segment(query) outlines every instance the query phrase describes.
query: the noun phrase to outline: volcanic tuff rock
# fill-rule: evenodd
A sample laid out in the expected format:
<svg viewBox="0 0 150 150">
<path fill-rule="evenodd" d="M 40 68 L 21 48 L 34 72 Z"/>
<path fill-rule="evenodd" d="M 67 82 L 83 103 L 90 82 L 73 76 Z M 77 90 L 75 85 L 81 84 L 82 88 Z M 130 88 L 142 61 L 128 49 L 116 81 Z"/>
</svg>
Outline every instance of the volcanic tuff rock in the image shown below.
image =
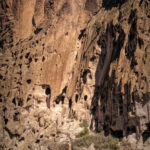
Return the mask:
<svg viewBox="0 0 150 150">
<path fill-rule="evenodd" d="M 75 138 L 82 129 L 79 125 L 81 121 L 85 119 L 89 122 L 89 128 L 94 131 L 99 132 L 103 127 L 106 135 L 110 134 L 121 139 L 125 137 L 135 144 L 135 149 L 145 149 L 150 147 L 150 45 L 150 0 L 144 0 L 82 0 L 2 0 L 0 3 L 0 114 L 0 149 L 7 149 L 26 150 L 31 149 L 36 150 L 59 149 L 66 150 L 70 148 L 70 140 Z"/>
</svg>

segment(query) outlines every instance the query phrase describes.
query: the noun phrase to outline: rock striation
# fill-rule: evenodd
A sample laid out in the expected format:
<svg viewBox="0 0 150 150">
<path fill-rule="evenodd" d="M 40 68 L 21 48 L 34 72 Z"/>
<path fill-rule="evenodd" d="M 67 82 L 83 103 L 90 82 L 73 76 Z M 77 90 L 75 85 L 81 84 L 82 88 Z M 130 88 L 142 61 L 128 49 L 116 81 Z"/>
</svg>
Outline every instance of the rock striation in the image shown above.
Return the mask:
<svg viewBox="0 0 150 150">
<path fill-rule="evenodd" d="M 84 120 L 88 121 L 90 130 L 98 132 L 103 128 L 106 136 L 111 135 L 118 138 L 126 138 L 134 145 L 133 149 L 148 149 L 150 146 L 150 48 L 150 0 L 119 0 L 49 0 L 2 0 L 0 3 L 0 115 L 0 149 L 17 150 L 67 150 L 71 149 L 70 143 L 82 130 L 79 124 Z"/>
</svg>

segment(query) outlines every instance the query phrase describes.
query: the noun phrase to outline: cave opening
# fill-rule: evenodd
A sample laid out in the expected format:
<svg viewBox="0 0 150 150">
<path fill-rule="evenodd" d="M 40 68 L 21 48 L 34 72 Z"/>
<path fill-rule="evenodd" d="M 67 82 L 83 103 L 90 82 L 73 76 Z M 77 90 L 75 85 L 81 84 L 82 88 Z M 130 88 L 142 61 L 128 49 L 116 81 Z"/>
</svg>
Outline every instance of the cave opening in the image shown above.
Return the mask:
<svg viewBox="0 0 150 150">
<path fill-rule="evenodd" d="M 29 80 L 25 81 L 29 84 L 31 83 L 31 79 L 27 79 Z"/>
<path fill-rule="evenodd" d="M 146 142 L 149 137 L 150 139 L 150 122 L 146 124 L 147 128 L 142 134 L 144 144 Z"/>
<path fill-rule="evenodd" d="M 55 101 L 57 105 L 58 104 L 60 103 L 61 100 L 62 104 L 64 104 L 64 102 L 65 96 L 61 95 L 60 95 L 58 96 L 57 97 Z"/>
<path fill-rule="evenodd" d="M 115 130 L 115 131 L 111 129 L 110 128 L 111 134 L 112 136 L 120 139 L 123 138 L 123 130 Z"/>
<path fill-rule="evenodd" d="M 85 102 L 87 100 L 88 96 L 86 94 L 84 97 Z"/>
<path fill-rule="evenodd" d="M 71 110 L 72 104 L 72 99 L 70 97 L 69 102 L 69 107 Z"/>
<path fill-rule="evenodd" d="M 131 127 L 127 127 L 127 135 L 129 135 L 133 133 L 136 133 L 136 127 L 134 126 L 129 126 Z"/>
<path fill-rule="evenodd" d="M 76 104 L 78 101 L 78 97 L 79 97 L 77 93 L 75 96 L 75 100 Z"/>
<path fill-rule="evenodd" d="M 86 29 L 82 29 L 84 30 L 80 30 L 80 33 L 78 37 L 78 40 L 82 40 L 80 39 L 86 35 L 85 33 Z"/>
<path fill-rule="evenodd" d="M 49 87 L 47 87 L 45 91 L 46 96 L 47 95 L 50 95 L 51 93 L 51 91 Z"/>
</svg>

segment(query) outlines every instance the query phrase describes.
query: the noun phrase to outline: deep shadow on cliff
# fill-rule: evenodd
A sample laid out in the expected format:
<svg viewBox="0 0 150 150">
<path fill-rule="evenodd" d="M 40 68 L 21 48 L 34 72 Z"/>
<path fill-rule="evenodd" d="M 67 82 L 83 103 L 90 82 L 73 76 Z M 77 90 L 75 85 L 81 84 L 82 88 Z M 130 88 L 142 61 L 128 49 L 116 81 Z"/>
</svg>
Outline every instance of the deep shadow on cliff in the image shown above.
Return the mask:
<svg viewBox="0 0 150 150">
<path fill-rule="evenodd" d="M 95 128 L 98 133 L 103 125 L 106 135 L 110 133 L 110 127 L 113 123 L 115 126 L 115 121 L 112 121 L 112 118 L 116 118 L 114 110 L 111 107 L 116 104 L 119 103 L 120 107 L 120 113 L 124 112 L 123 111 L 123 108 L 122 95 L 120 87 L 115 84 L 115 70 L 112 70 L 112 74 L 109 78 L 108 74 L 110 67 L 111 62 L 119 59 L 121 49 L 124 43 L 125 35 L 124 31 L 122 29 L 119 25 L 114 26 L 112 22 L 107 25 L 107 27 L 106 32 L 101 35 L 100 36 L 98 41 L 97 42 L 99 46 L 100 46 L 102 50 L 95 76 L 96 80 L 96 86 L 94 94 L 92 101 L 92 112 L 94 116 L 95 122 Z M 116 33 L 120 33 L 118 39 L 114 39 L 116 38 Z M 123 132 L 119 132 L 118 136 L 123 136 Z M 120 99 L 117 98 L 119 97 Z"/>
<path fill-rule="evenodd" d="M 101 33 L 99 39 L 97 43 L 101 49 L 101 54 L 95 75 L 95 89 L 94 94 L 91 105 L 92 105 L 91 109 L 93 116 L 91 123 L 91 129 L 94 128 L 97 132 L 101 132 L 103 128 L 106 136 L 110 134 L 116 137 L 121 138 L 126 137 L 131 134 L 136 133 L 136 138 L 139 139 L 142 135 L 144 143 L 150 136 L 149 133 L 150 132 L 149 127 L 149 123 L 148 121 L 146 130 L 142 130 L 141 123 L 142 117 L 149 117 L 149 113 L 148 116 L 140 116 L 136 114 L 139 111 L 135 104 L 139 103 L 143 106 L 147 104 L 147 106 L 150 99 L 150 92 L 138 92 L 140 91 L 137 87 L 138 84 L 140 84 L 137 79 L 135 87 L 133 89 L 132 84 L 132 80 L 128 79 L 125 83 L 123 78 L 120 78 L 119 82 L 116 82 L 118 77 L 118 68 L 119 68 L 122 75 L 124 71 L 124 66 L 118 67 L 120 59 L 121 59 L 120 54 L 121 50 L 124 51 L 126 59 L 130 60 L 130 68 L 134 73 L 134 75 L 146 84 L 147 82 L 147 77 L 143 75 L 139 77 L 141 70 L 137 70 L 135 66 L 142 65 L 137 62 L 135 54 L 138 46 L 142 49 L 142 45 L 144 45 L 143 39 L 139 37 L 137 29 L 137 18 L 138 18 L 136 9 L 132 9 L 128 18 L 128 23 L 130 27 L 129 34 L 125 33 L 120 24 L 113 25 L 113 23 L 111 22 L 107 24 L 106 31 Z M 122 5 L 125 1 L 122 1 L 118 4 L 116 0 L 111 3 L 103 1 L 103 6 L 106 9 L 110 9 L 118 5 Z M 127 36 L 127 41 L 125 44 L 125 38 Z M 95 128 L 93 125 L 93 121 L 95 121 Z M 129 115 L 129 112 L 131 112 L 132 116 Z M 110 65 L 115 64 L 114 67 Z"/>
<path fill-rule="evenodd" d="M 126 2 L 128 1 L 126 0 L 112 0 L 114 1 L 110 0 L 102 0 L 102 7 L 103 7 L 107 10 L 109 10 L 113 8 L 114 7 L 122 7 L 120 6 Z"/>
</svg>

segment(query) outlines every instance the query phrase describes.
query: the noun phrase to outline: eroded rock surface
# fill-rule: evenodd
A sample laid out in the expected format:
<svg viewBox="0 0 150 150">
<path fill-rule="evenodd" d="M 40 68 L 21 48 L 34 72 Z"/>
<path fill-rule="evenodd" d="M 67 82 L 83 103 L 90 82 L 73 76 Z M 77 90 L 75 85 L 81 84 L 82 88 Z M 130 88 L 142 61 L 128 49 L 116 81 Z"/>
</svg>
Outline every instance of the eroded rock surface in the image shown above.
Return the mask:
<svg viewBox="0 0 150 150">
<path fill-rule="evenodd" d="M 99 132 L 103 127 L 106 135 L 111 134 L 116 137 L 121 138 L 126 137 L 129 141 L 134 143 L 134 149 L 147 149 L 150 145 L 150 60 L 150 0 L 122 0 L 118 1 L 96 0 L 8 0 L 2 0 L 0 3 L 0 101 L 0 149 L 7 149 L 26 150 L 30 149 L 55 150 L 60 149 L 65 150 L 70 149 L 70 141 L 76 137 L 82 129 L 79 125 L 83 119 L 88 120 L 90 130 Z"/>
</svg>

